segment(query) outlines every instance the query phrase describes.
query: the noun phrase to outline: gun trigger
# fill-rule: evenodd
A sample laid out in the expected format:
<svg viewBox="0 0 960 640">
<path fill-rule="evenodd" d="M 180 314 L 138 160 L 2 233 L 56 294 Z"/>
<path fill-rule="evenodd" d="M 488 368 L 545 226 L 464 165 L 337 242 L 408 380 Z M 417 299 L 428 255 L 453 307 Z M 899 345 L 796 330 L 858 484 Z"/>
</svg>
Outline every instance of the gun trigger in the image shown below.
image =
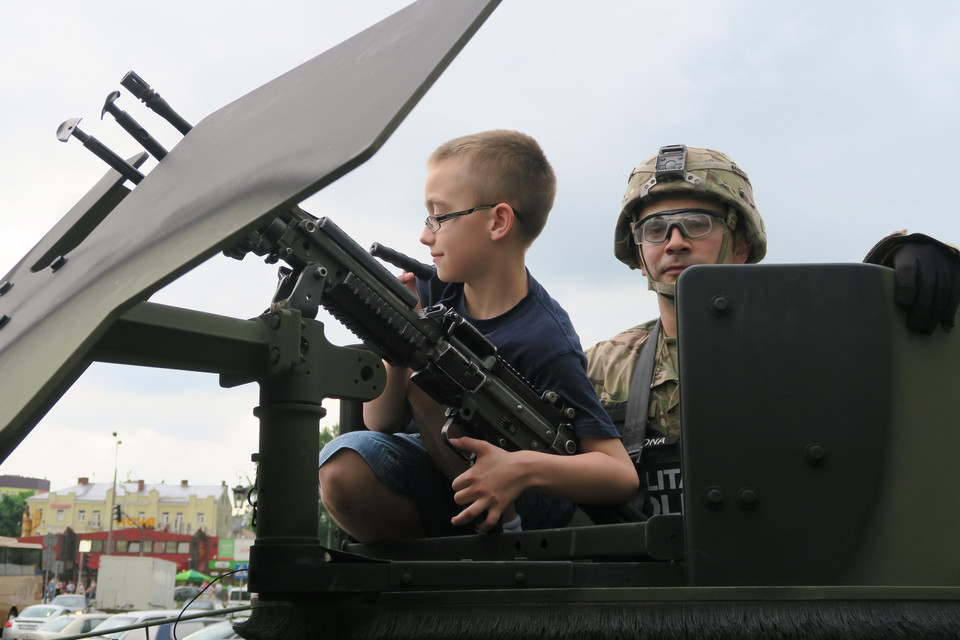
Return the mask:
<svg viewBox="0 0 960 640">
<path fill-rule="evenodd" d="M 475 454 L 467 454 L 452 444 L 449 434 L 449 427 L 454 423 L 455 412 L 450 412 L 448 409 L 448 417 L 441 430 L 441 435 L 444 443 L 460 457 L 472 465 L 475 461 Z"/>
</svg>

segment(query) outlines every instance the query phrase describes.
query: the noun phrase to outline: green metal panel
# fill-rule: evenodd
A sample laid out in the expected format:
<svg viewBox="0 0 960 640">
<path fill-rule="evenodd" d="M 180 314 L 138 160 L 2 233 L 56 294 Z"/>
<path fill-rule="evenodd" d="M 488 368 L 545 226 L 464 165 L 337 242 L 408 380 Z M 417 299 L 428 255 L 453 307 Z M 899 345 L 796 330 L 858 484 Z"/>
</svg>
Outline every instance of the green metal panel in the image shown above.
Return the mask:
<svg viewBox="0 0 960 640">
<path fill-rule="evenodd" d="M 9 454 L 84 369 L 87 351 L 111 324 L 124 311 L 286 209 L 326 186 L 366 160 L 378 149 L 491 12 L 499 0 L 421 0 L 205 118 L 66 256 L 67 262 L 55 271 L 50 267 L 33 272 L 27 259 L 2 280 L 14 285 L 0 297 L 0 380 L 0 462 Z M 62 238 L 58 235 L 46 237 L 40 244 L 49 248 Z M 105 182 L 115 184 L 119 175 L 111 172 Z M 76 229 L 65 232 L 76 242 Z M 81 211 L 72 217 L 90 219 Z M 34 249 L 37 259 L 45 252 Z"/>
<path fill-rule="evenodd" d="M 683 427 L 683 465 L 688 573 L 690 585 L 956 585 L 960 579 L 960 505 L 955 488 L 960 482 L 958 412 L 960 408 L 960 339 L 939 329 L 932 337 L 911 332 L 893 301 L 892 271 L 876 265 L 840 265 L 695 267 L 682 275 L 678 297 Z"/>
</svg>

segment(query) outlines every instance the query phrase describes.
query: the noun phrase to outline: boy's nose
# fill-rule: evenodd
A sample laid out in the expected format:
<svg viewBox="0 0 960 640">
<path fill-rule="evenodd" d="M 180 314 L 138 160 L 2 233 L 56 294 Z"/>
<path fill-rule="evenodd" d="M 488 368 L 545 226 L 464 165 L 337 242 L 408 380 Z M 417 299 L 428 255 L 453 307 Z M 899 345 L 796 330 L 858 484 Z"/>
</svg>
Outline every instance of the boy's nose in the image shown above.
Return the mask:
<svg viewBox="0 0 960 640">
<path fill-rule="evenodd" d="M 425 225 L 420 235 L 419 241 L 423 244 L 429 246 L 434 242 L 435 236 L 434 232 L 431 232 Z"/>
</svg>

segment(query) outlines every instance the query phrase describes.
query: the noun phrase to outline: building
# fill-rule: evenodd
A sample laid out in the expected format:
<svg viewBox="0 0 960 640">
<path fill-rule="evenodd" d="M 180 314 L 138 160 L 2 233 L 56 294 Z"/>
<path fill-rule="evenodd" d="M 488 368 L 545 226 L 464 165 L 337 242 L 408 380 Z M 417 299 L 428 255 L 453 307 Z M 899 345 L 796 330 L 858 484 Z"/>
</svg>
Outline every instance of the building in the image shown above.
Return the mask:
<svg viewBox="0 0 960 640">
<path fill-rule="evenodd" d="M 206 573 L 208 566 L 213 566 L 217 556 L 219 539 L 199 531 L 191 535 L 132 527 L 113 530 L 113 552 L 109 555 L 155 557 L 175 563 L 178 571 L 193 569 Z M 58 563 L 58 577 L 67 582 L 89 584 L 90 580 L 96 579 L 101 557 L 106 555 L 108 531 L 78 534 L 68 528 L 64 533 L 56 534 L 56 541 L 52 548 Z M 17 538 L 21 542 L 46 544 L 44 534 Z M 230 544 L 227 549 L 233 554 L 234 545 Z"/>
<path fill-rule="evenodd" d="M 198 531 L 212 537 L 231 536 L 233 502 L 231 490 L 224 482 L 220 485 L 191 485 L 184 479 L 179 485 L 157 484 L 146 484 L 143 480 L 117 483 L 116 499 L 113 501 L 113 483 L 93 483 L 82 477 L 75 486 L 29 497 L 23 518 L 23 535 L 59 534 L 69 528 L 78 534 L 108 531 L 110 526 L 111 505 L 119 505 L 123 518 L 122 522 L 112 525 L 117 529 L 137 526 L 158 531 L 192 535 Z"/>
<path fill-rule="evenodd" d="M 45 479 L 32 478 L 15 475 L 0 475 L 0 495 L 7 494 L 15 494 L 27 491 L 32 491 L 35 493 L 41 493 L 48 492 L 50 488 L 50 481 Z"/>
</svg>

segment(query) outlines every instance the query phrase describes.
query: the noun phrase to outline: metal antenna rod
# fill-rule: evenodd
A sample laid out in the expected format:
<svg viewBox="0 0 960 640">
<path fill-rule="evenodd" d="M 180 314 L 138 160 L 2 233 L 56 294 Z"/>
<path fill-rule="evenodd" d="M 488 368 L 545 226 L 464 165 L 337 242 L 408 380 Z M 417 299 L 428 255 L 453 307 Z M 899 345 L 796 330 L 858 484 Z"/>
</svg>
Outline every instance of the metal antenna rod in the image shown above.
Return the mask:
<svg viewBox="0 0 960 640">
<path fill-rule="evenodd" d="M 77 127 L 82 118 L 73 118 L 64 122 L 58 127 L 57 138 L 62 142 L 67 142 L 71 136 L 76 137 L 88 149 L 104 161 L 112 168 L 129 180 L 137 184 L 144 179 L 144 175 L 118 155 L 95 138 L 85 133 Z"/>
<path fill-rule="evenodd" d="M 172 109 L 166 101 L 157 93 L 138 75 L 133 71 L 129 71 L 121 81 L 121 85 L 129 91 L 149 108 L 165 119 L 184 135 L 192 129 L 191 125 Z"/>
<path fill-rule="evenodd" d="M 161 145 L 131 116 L 126 112 L 120 109 L 114 102 L 120 97 L 120 91 L 113 91 L 106 98 L 101 115 L 101 120 L 106 113 L 113 115 L 119 125 L 125 130 L 150 153 L 158 160 L 162 160 L 169 152 Z"/>
</svg>

